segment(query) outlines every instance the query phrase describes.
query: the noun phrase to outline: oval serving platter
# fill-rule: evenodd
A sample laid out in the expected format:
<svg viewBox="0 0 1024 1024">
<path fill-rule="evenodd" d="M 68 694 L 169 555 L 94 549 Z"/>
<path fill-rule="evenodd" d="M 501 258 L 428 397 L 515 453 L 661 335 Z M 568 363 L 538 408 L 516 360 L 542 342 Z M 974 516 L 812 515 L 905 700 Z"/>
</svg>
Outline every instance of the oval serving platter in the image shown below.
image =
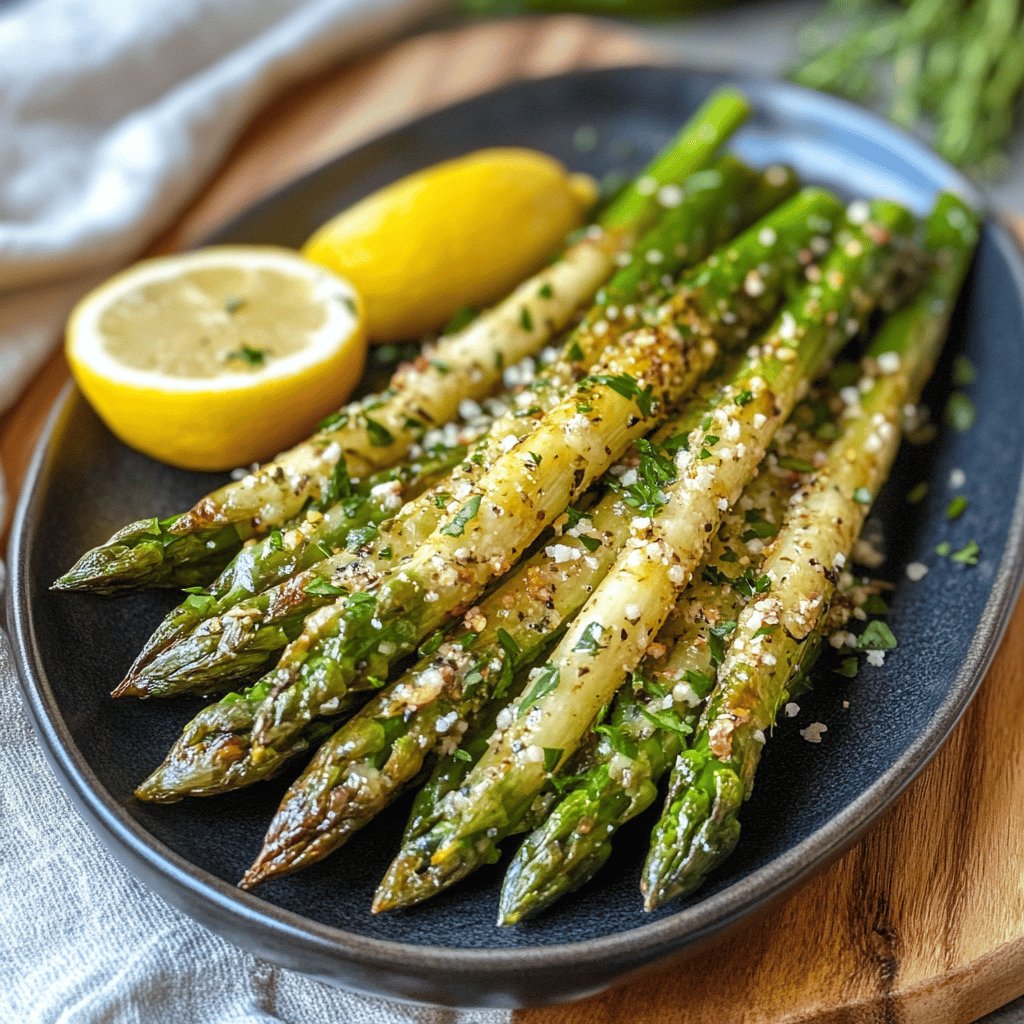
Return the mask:
<svg viewBox="0 0 1024 1024">
<path fill-rule="evenodd" d="M 108 693 L 175 597 L 150 591 L 116 599 L 49 592 L 48 586 L 81 552 L 133 518 L 182 510 L 222 479 L 168 469 L 126 448 L 108 433 L 78 394 L 69 388 L 50 421 L 22 497 L 12 540 L 9 612 L 26 702 L 57 776 L 103 841 L 132 871 L 201 923 L 272 961 L 343 986 L 388 997 L 458 1006 L 520 1006 L 581 997 L 674 956 L 692 955 L 842 851 L 886 807 L 938 749 L 977 689 L 1006 625 L 1021 577 L 1024 498 L 1022 483 L 1024 364 L 1024 267 L 1015 245 L 998 225 L 988 222 L 945 354 L 925 401 L 940 411 L 949 390 L 952 358 L 966 354 L 978 372 L 968 391 L 977 409 L 976 425 L 962 434 L 942 425 L 933 444 L 905 448 L 877 508 L 895 587 L 890 621 L 900 643 L 880 668 L 865 667 L 853 682 L 825 672 L 796 719 L 780 722 L 766 751 L 737 851 L 700 892 L 653 915 L 642 914 L 637 886 L 652 814 L 621 831 L 612 859 L 596 879 L 536 922 L 505 930 L 494 925 L 502 865 L 483 870 L 443 896 L 410 912 L 372 917 L 369 898 L 396 846 L 408 805 L 404 800 L 324 863 L 247 895 L 233 887 L 256 850 L 287 780 L 226 796 L 156 808 L 133 800 L 132 789 L 161 757 L 200 702 L 110 701 Z M 848 104 L 785 85 L 660 66 L 606 69 L 517 83 L 422 118 L 316 170 L 242 215 L 209 241 L 298 244 L 331 214 L 402 174 L 480 146 L 528 144 L 594 174 L 638 169 L 715 87 L 730 80 L 749 92 L 755 112 L 733 147 L 752 162 L 787 161 L 807 179 L 848 195 L 889 195 L 923 213 L 938 188 L 951 187 L 980 200 L 963 179 L 913 139 Z M 977 541 L 981 560 L 969 569 L 934 555 L 936 543 Z M 963 469 L 970 505 L 959 521 L 946 521 L 949 475 Z M 932 569 L 918 584 L 905 581 L 900 568 L 909 560 L 925 561 Z M 595 129 L 598 145 L 580 153 L 571 140 L 580 125 Z M 805 743 L 798 731 L 813 720 L 828 724 L 822 744 Z M 932 482 L 924 502 L 911 507 L 904 495 L 923 478 Z"/>
</svg>

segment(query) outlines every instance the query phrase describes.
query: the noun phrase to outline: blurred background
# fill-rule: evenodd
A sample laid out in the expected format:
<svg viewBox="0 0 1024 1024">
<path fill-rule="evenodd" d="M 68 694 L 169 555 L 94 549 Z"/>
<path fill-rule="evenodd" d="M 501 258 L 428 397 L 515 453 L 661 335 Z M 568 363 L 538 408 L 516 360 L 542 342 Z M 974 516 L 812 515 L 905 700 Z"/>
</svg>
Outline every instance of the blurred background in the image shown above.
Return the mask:
<svg viewBox="0 0 1024 1024">
<path fill-rule="evenodd" d="M 1024 6 L 1017 0 L 461 0 L 454 11 L 436 18 L 438 25 L 502 15 L 571 12 L 615 18 L 688 65 L 783 77 L 845 97 L 869 107 L 928 141 L 936 150 L 988 188 L 1001 208 L 1024 211 L 1024 144 L 1020 100 L 1024 85 Z"/>
</svg>

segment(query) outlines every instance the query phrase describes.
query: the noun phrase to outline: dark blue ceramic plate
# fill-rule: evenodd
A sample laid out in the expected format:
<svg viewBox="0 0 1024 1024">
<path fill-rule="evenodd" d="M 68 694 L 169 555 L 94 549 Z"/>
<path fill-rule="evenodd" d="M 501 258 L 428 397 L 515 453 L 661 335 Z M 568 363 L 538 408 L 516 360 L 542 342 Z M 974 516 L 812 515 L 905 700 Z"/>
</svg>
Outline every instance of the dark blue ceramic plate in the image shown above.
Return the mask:
<svg viewBox="0 0 1024 1024">
<path fill-rule="evenodd" d="M 1020 256 L 1003 230 L 989 222 L 929 399 L 935 409 L 945 402 L 952 355 L 966 352 L 978 373 L 968 390 L 978 409 L 977 426 L 964 434 L 943 428 L 933 446 L 905 449 L 878 509 L 897 584 L 890 621 L 901 644 L 880 669 L 865 668 L 853 683 L 825 673 L 797 719 L 781 722 L 767 748 L 737 852 L 698 895 L 648 917 L 641 912 L 637 884 L 651 817 L 622 830 L 612 861 L 597 879 L 534 924 L 503 930 L 494 925 L 501 867 L 483 870 L 447 895 L 411 912 L 371 917 L 370 896 L 395 847 L 408 805 L 403 802 L 325 863 L 248 896 L 233 887 L 255 853 L 285 781 L 229 796 L 164 807 L 140 805 L 130 795 L 198 707 L 196 701 L 112 702 L 107 695 L 174 598 L 149 592 L 115 600 L 49 592 L 48 585 L 82 552 L 129 519 L 180 510 L 221 480 L 168 469 L 119 445 L 74 391 L 65 396 L 43 441 L 19 510 L 12 551 L 11 618 L 28 705 L 57 774 L 101 837 L 134 872 L 202 923 L 275 962 L 345 986 L 398 998 L 460 1005 L 513 1006 L 567 999 L 600 990 L 633 971 L 696 948 L 785 891 L 838 853 L 885 808 L 937 750 L 978 687 L 1007 621 L 1021 573 L 1024 359 L 1024 274 Z M 377 187 L 425 165 L 482 146 L 517 144 L 538 147 L 598 176 L 618 166 L 631 171 L 657 149 L 724 77 L 661 67 L 600 70 L 517 84 L 424 118 L 344 156 L 280 192 L 222 230 L 215 240 L 299 244 L 323 219 Z M 848 195 L 891 195 L 923 213 L 941 186 L 971 191 L 957 174 L 916 142 L 849 105 L 786 85 L 742 81 L 756 108 L 735 146 L 748 160 L 793 162 L 807 181 L 828 184 Z M 981 562 L 969 570 L 933 555 L 937 542 L 979 543 Z M 970 508 L 953 524 L 944 516 L 951 470 L 964 470 Z M 917 585 L 901 580 L 898 568 L 911 559 L 925 561 L 933 570 Z M 598 145 L 586 154 L 573 148 L 573 133 L 580 125 L 596 128 Z M 803 742 L 797 730 L 815 719 L 829 725 L 820 747 Z M 928 498 L 917 507 L 905 504 L 906 491 L 923 478 L 932 482 Z"/>
</svg>

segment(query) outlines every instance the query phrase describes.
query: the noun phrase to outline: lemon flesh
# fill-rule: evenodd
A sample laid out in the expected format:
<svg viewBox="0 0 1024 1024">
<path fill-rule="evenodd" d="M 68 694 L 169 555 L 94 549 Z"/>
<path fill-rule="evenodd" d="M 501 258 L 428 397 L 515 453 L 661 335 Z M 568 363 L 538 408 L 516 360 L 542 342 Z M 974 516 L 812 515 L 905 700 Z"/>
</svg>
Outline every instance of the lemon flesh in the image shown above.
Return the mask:
<svg viewBox="0 0 1024 1024">
<path fill-rule="evenodd" d="M 74 375 L 85 396 L 114 433 L 131 446 L 167 463 L 191 469 L 224 469 L 267 458 L 305 435 L 318 419 L 344 402 L 359 381 L 366 354 L 360 299 L 350 283 L 290 251 L 267 246 L 226 246 L 144 261 L 111 279 L 84 299 L 72 313 L 67 330 L 67 353 Z"/>
<path fill-rule="evenodd" d="M 571 174 L 555 159 L 528 149 L 503 148 L 482 150 L 408 176 L 366 198 L 322 226 L 302 248 L 306 257 L 350 279 L 365 301 L 368 335 L 374 343 L 414 338 L 440 328 L 460 309 L 490 305 L 543 265 L 581 222 L 597 195 L 596 185 L 588 176 Z"/>
</svg>

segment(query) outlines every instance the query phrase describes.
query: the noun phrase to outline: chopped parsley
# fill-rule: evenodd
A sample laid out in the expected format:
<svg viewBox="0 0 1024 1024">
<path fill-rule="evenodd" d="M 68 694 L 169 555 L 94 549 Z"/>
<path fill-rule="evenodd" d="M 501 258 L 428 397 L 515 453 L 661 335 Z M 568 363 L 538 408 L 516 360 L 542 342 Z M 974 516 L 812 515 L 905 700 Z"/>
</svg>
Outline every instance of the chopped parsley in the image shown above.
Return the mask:
<svg viewBox="0 0 1024 1024">
<path fill-rule="evenodd" d="M 344 457 L 338 458 L 332 470 L 331 476 L 320 497 L 318 504 L 320 508 L 325 509 L 334 504 L 342 498 L 348 498 L 352 496 L 351 482 Z"/>
<path fill-rule="evenodd" d="M 269 546 L 271 550 L 283 550 L 283 537 L 282 532 L 279 528 L 275 527 L 270 532 L 268 540 Z"/>
<path fill-rule="evenodd" d="M 662 447 L 665 452 L 673 455 L 680 451 L 689 449 L 689 439 L 687 433 L 679 433 L 673 435 L 663 442 Z"/>
<path fill-rule="evenodd" d="M 667 485 L 673 483 L 676 478 L 676 467 L 671 458 L 655 443 L 647 439 L 639 439 L 635 445 L 639 458 L 635 471 L 636 482 L 624 486 L 619 479 L 609 484 L 621 494 L 626 504 L 644 514 L 654 513 L 666 503 L 667 497 L 663 489 Z"/>
<path fill-rule="evenodd" d="M 961 391 L 955 391 L 950 394 L 944 412 L 944 421 L 951 427 L 961 432 L 966 432 L 974 425 L 976 418 L 976 408 L 970 398 Z"/>
<path fill-rule="evenodd" d="M 748 509 L 744 514 L 744 519 L 748 527 L 741 536 L 741 541 L 747 542 L 753 539 L 768 539 L 774 537 L 778 532 L 779 526 L 768 521 L 764 516 L 764 510 L 759 508 Z"/>
<path fill-rule="evenodd" d="M 523 717 L 532 705 L 555 690 L 559 684 L 560 672 L 558 666 L 549 663 L 540 668 L 527 695 L 519 702 L 517 717 Z"/>
<path fill-rule="evenodd" d="M 859 664 L 858 659 L 854 656 L 850 656 L 842 659 L 838 666 L 833 671 L 839 675 L 848 678 L 854 678 L 858 675 Z"/>
<path fill-rule="evenodd" d="M 190 588 L 188 594 L 183 603 L 187 607 L 205 616 L 210 615 L 215 609 L 217 603 L 215 598 L 201 590 L 201 588 Z"/>
<path fill-rule="evenodd" d="M 554 295 L 554 290 L 550 283 L 544 282 L 538 290 L 538 296 L 545 299 L 551 299 Z"/>
<path fill-rule="evenodd" d="M 386 447 L 390 445 L 394 442 L 394 438 L 388 429 L 377 421 L 366 415 L 365 419 L 366 427 L 370 442 L 373 446 L 380 447 Z"/>
<path fill-rule="evenodd" d="M 520 647 L 513 637 L 505 630 L 499 627 L 497 631 L 497 638 L 503 652 L 502 664 L 498 683 L 495 689 L 495 697 L 501 697 L 507 692 L 513 680 L 514 674 L 522 654 Z"/>
<path fill-rule="evenodd" d="M 897 648 L 897 640 L 889 626 L 880 620 L 872 620 L 857 640 L 857 650 L 862 651 L 887 651 Z"/>
<path fill-rule="evenodd" d="M 642 387 L 636 378 L 627 373 L 615 375 L 592 375 L 583 379 L 581 387 L 589 383 L 599 383 L 607 386 L 626 399 L 634 401 L 642 416 L 647 417 L 651 415 L 655 404 L 652 386 Z"/>
<path fill-rule="evenodd" d="M 692 732 L 692 727 L 682 721 L 674 711 L 668 710 L 653 712 L 645 708 L 639 707 L 640 714 L 658 728 L 666 731 L 673 732 L 685 737 Z"/>
<path fill-rule="evenodd" d="M 724 638 L 733 632 L 737 626 L 737 622 L 733 620 L 728 620 L 710 628 L 708 638 L 712 664 L 719 665 L 724 657 Z"/>
<path fill-rule="evenodd" d="M 418 649 L 419 655 L 423 657 L 430 656 L 437 652 L 444 641 L 444 635 L 443 631 L 439 630 L 432 634 L 422 643 Z"/>
<path fill-rule="evenodd" d="M 600 623 L 595 621 L 589 623 L 584 630 L 580 638 L 572 650 L 579 651 L 590 654 L 596 654 L 601 648 L 601 637 L 604 631 L 604 626 Z"/>
<path fill-rule="evenodd" d="M 750 597 L 767 592 L 770 588 L 772 581 L 770 576 L 766 574 L 755 576 L 753 568 L 747 568 L 737 577 L 729 581 L 734 591 L 745 597 Z"/>
<path fill-rule="evenodd" d="M 778 467 L 796 472 L 809 473 L 815 471 L 815 466 L 809 461 L 793 456 L 782 456 L 778 458 Z"/>
<path fill-rule="evenodd" d="M 946 517 L 950 520 L 954 520 L 960 517 L 966 509 L 968 505 L 968 499 L 962 495 L 958 495 L 951 500 L 946 510 Z"/>
<path fill-rule="evenodd" d="M 594 727 L 594 732 L 605 737 L 613 751 L 634 760 L 638 754 L 638 745 L 626 733 L 622 727 L 608 724 L 602 724 Z"/>
<path fill-rule="evenodd" d="M 456 332 L 465 327 L 476 318 L 478 311 L 474 307 L 466 306 L 457 310 L 450 319 L 443 329 L 443 333 L 447 334 Z"/>
<path fill-rule="evenodd" d="M 239 360 L 254 368 L 262 367 L 266 363 L 266 358 L 270 351 L 269 349 L 261 349 L 247 345 L 243 345 L 238 349 L 228 353 L 225 357 L 226 360 Z"/>
<path fill-rule="evenodd" d="M 229 315 L 233 315 L 248 304 L 248 299 L 236 296 L 229 296 L 224 303 L 224 310 Z"/>
<path fill-rule="evenodd" d="M 331 583 L 328 579 L 320 577 L 316 577 L 304 587 L 304 592 L 309 595 L 314 596 L 332 597 L 344 595 L 347 591 L 343 588 Z"/>
<path fill-rule="evenodd" d="M 963 387 L 972 383 L 976 378 L 976 372 L 974 367 L 970 360 L 965 356 L 961 354 L 955 357 L 952 369 L 952 381 L 956 387 Z"/>
<path fill-rule="evenodd" d="M 584 358 L 584 354 L 582 348 L 577 340 L 573 340 L 567 352 L 568 359 L 572 362 L 582 362 Z"/>
<path fill-rule="evenodd" d="M 915 485 L 907 492 L 906 501 L 910 504 L 920 504 L 927 495 L 929 488 L 927 481 L 921 481 Z"/>
<path fill-rule="evenodd" d="M 442 527 L 440 532 L 444 535 L 454 537 L 463 536 L 466 526 L 478 513 L 481 501 L 481 495 L 474 495 L 466 502 L 449 523 Z"/>
<path fill-rule="evenodd" d="M 443 376 L 448 374 L 450 372 L 450 368 L 448 364 L 442 360 L 434 358 L 430 360 L 430 366 L 437 372 Z"/>
<path fill-rule="evenodd" d="M 951 560 L 967 566 L 972 566 L 977 565 L 980 553 L 980 549 L 976 541 L 970 540 L 961 548 L 950 555 Z"/>
<path fill-rule="evenodd" d="M 526 305 L 520 308 L 520 324 L 525 331 L 532 332 L 534 327 L 533 320 L 529 309 Z"/>
<path fill-rule="evenodd" d="M 460 761 L 471 763 L 473 762 L 473 758 L 469 751 L 460 747 L 452 751 L 452 757 Z"/>
<path fill-rule="evenodd" d="M 544 756 L 544 766 L 546 771 L 550 772 L 554 770 L 562 756 L 563 752 L 563 748 L 548 748 L 543 748 Z"/>
<path fill-rule="evenodd" d="M 327 416 L 318 423 L 317 428 L 320 431 L 326 431 L 335 429 L 345 425 L 348 421 L 348 415 L 340 410 Z"/>
</svg>

